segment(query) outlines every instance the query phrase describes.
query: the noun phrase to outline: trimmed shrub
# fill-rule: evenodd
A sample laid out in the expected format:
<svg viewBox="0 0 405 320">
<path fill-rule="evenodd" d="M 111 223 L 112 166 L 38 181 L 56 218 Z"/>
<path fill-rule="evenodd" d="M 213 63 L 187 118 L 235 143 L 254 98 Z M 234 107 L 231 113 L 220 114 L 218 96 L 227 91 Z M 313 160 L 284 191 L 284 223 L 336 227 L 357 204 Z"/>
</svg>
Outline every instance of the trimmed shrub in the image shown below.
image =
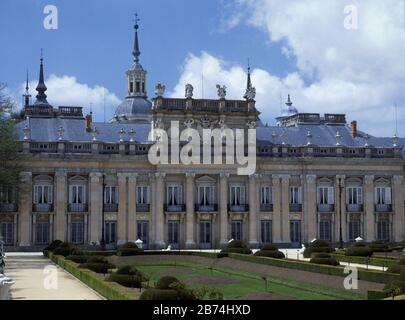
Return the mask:
<svg viewBox="0 0 405 320">
<path fill-rule="evenodd" d="M 337 266 L 339 265 L 339 263 L 336 259 L 331 257 L 329 254 L 325 253 L 315 253 L 311 259 L 310 262 L 311 263 L 326 265 Z"/>
<path fill-rule="evenodd" d="M 229 243 L 228 243 L 226 247 L 229 248 L 247 248 L 247 246 L 243 241 L 239 240 L 234 240 Z"/>
<path fill-rule="evenodd" d="M 399 265 L 396 265 L 388 267 L 387 272 L 392 273 L 400 274 L 402 269 L 404 266 L 397 264 Z"/>
<path fill-rule="evenodd" d="M 177 300 L 178 298 L 178 294 L 176 290 L 152 289 L 146 289 L 141 295 L 139 299 L 140 300 Z"/>
<path fill-rule="evenodd" d="M 135 268 L 137 267 L 130 265 L 127 265 L 119 267 L 117 271 L 116 272 L 117 274 L 134 275 L 141 273 Z"/>
<path fill-rule="evenodd" d="M 117 256 L 134 256 L 142 252 L 142 250 L 137 248 L 121 248 L 123 249 L 118 249 L 117 254 Z"/>
<path fill-rule="evenodd" d="M 268 257 L 277 259 L 281 259 L 285 258 L 285 256 L 281 251 L 271 250 L 263 250 L 263 249 L 258 251 L 253 255 L 257 256 Z"/>
<path fill-rule="evenodd" d="M 351 247 L 365 247 L 367 246 L 366 243 L 362 242 L 364 241 L 361 241 L 353 243 Z"/>
<path fill-rule="evenodd" d="M 104 257 L 98 256 L 90 256 L 89 258 L 88 256 L 88 261 L 86 262 L 91 263 L 108 263 L 108 262 Z"/>
<path fill-rule="evenodd" d="M 122 245 L 118 247 L 120 248 L 118 249 L 138 249 L 138 246 L 133 242 L 127 242 Z"/>
<path fill-rule="evenodd" d="M 345 254 L 348 256 L 357 256 L 366 257 L 370 257 L 373 255 L 373 251 L 371 248 L 364 246 L 358 246 L 356 247 L 354 246 L 347 249 Z"/>
<path fill-rule="evenodd" d="M 328 241 L 322 240 L 321 240 L 318 239 L 314 241 L 310 243 L 309 247 L 312 248 L 321 248 L 330 247 L 330 243 Z"/>
<path fill-rule="evenodd" d="M 74 246 L 73 248 L 69 243 L 61 243 L 58 247 L 53 250 L 53 253 L 56 255 L 61 255 L 65 257 L 73 254 L 75 250 Z"/>
<path fill-rule="evenodd" d="M 66 260 L 68 260 L 72 261 L 76 263 L 82 264 L 88 262 L 89 257 L 85 255 L 70 255 L 66 257 Z"/>
<path fill-rule="evenodd" d="M 374 252 L 388 252 L 390 251 L 389 246 L 388 244 L 381 241 L 373 241 L 369 246 L 373 251 Z"/>
<path fill-rule="evenodd" d="M 170 285 L 171 285 L 177 282 L 177 283 L 180 282 L 176 277 L 170 276 L 164 276 L 159 279 L 155 286 L 156 289 L 170 289 Z"/>
<path fill-rule="evenodd" d="M 312 254 L 317 253 L 330 253 L 334 251 L 334 249 L 330 247 L 330 243 L 326 241 L 322 240 L 316 240 L 312 242 L 311 242 L 307 248 L 306 247 L 303 254 L 304 258 L 311 258 Z"/>
<path fill-rule="evenodd" d="M 251 254 L 252 252 L 247 246 L 245 243 L 239 240 L 234 240 L 227 244 L 227 245 L 223 250 L 222 248 L 221 253 L 232 253 L 247 254 Z"/>
<path fill-rule="evenodd" d="M 197 300 L 196 296 L 195 295 L 192 290 L 186 289 L 182 289 L 184 290 L 178 290 L 177 292 L 177 296 L 179 300 L 189 301 L 192 300 Z"/>
<path fill-rule="evenodd" d="M 85 262 L 87 263 L 80 264 L 79 267 L 88 269 L 97 273 L 106 274 L 107 274 L 109 269 L 111 269 L 111 265 L 106 263 L 93 263 Z"/>
<path fill-rule="evenodd" d="M 120 274 L 114 273 L 109 276 L 109 281 L 112 281 L 117 283 L 126 287 L 139 288 L 143 287 L 142 286 L 142 280 L 138 275 Z"/>
<path fill-rule="evenodd" d="M 51 242 L 44 250 L 48 251 L 52 251 L 56 249 L 58 247 L 63 243 L 61 240 L 55 240 Z"/>
<path fill-rule="evenodd" d="M 263 246 L 262 245 L 261 250 L 274 251 L 278 251 L 278 247 L 272 244 L 267 244 Z"/>
</svg>

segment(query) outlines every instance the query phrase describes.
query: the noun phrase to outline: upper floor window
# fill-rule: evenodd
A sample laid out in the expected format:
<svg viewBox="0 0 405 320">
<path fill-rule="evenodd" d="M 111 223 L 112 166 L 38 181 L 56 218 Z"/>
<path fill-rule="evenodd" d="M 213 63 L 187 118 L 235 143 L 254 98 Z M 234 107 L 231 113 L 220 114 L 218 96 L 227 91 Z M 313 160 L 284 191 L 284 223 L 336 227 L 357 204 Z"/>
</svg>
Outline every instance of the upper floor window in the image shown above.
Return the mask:
<svg viewBox="0 0 405 320">
<path fill-rule="evenodd" d="M 136 81 L 136 93 L 140 93 L 140 82 L 138 81 Z"/>
<path fill-rule="evenodd" d="M 15 189 L 11 187 L 0 187 L 0 203 L 7 204 L 13 204 L 15 201 Z"/>
<path fill-rule="evenodd" d="M 133 83 L 131 80 L 130 85 L 130 87 L 129 92 L 132 93 L 133 93 L 134 85 L 133 87 Z"/>
<path fill-rule="evenodd" d="M 138 186 L 137 189 L 137 204 L 149 204 L 148 189 L 148 187 L 146 186 Z"/>
<path fill-rule="evenodd" d="M 271 187 L 269 186 L 263 186 L 261 187 L 260 202 L 262 204 L 271 204 L 272 202 L 272 198 Z"/>
<path fill-rule="evenodd" d="M 245 195 L 245 187 L 241 185 L 234 185 L 230 187 L 230 204 L 235 206 L 242 205 L 246 204 Z"/>
<path fill-rule="evenodd" d="M 325 187 L 321 186 L 322 187 L 318 187 L 318 194 L 317 192 L 318 200 L 318 204 L 326 204 L 324 205 L 330 204 L 334 204 L 334 187 L 328 186 L 329 187 Z"/>
<path fill-rule="evenodd" d="M 203 205 L 210 205 L 214 204 L 214 186 L 198 186 L 198 204 Z"/>
<path fill-rule="evenodd" d="M 118 202 L 118 196 L 117 198 L 118 188 L 115 186 L 106 186 L 104 192 L 104 203 L 107 204 L 117 204 Z"/>
<path fill-rule="evenodd" d="M 290 204 L 302 204 L 301 187 L 295 186 L 291 186 L 289 190 L 290 190 L 289 198 L 290 202 Z"/>
<path fill-rule="evenodd" d="M 391 187 L 375 187 L 375 204 L 391 204 Z"/>
<path fill-rule="evenodd" d="M 83 185 L 70 185 L 69 192 L 69 203 L 74 204 L 82 204 L 86 203 L 85 192 L 85 186 Z"/>
<path fill-rule="evenodd" d="M 36 204 L 51 204 L 53 201 L 53 186 L 51 185 L 34 185 L 34 192 L 33 203 Z"/>
<path fill-rule="evenodd" d="M 348 187 L 347 190 L 346 199 L 347 204 L 352 204 L 356 205 L 364 203 L 363 202 L 362 191 L 362 187 Z"/>
<path fill-rule="evenodd" d="M 182 204 L 183 201 L 182 196 L 182 186 L 180 185 L 168 185 L 167 190 L 167 204 L 173 206 Z"/>
</svg>

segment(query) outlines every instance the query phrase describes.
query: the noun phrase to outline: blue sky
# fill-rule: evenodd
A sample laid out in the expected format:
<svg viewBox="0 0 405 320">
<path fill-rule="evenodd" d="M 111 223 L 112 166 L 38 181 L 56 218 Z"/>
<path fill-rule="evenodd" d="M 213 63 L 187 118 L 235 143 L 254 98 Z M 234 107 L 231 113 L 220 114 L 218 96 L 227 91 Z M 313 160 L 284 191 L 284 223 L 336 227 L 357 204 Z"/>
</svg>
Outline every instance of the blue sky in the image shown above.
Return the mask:
<svg viewBox="0 0 405 320">
<path fill-rule="evenodd" d="M 107 119 L 113 114 L 116 106 L 125 95 L 125 71 L 132 65 L 133 29 L 133 15 L 136 11 L 141 18 L 140 29 L 141 63 L 148 72 L 148 86 L 149 98 L 153 98 L 153 87 L 158 82 L 164 83 L 170 96 L 183 96 L 185 83 L 193 83 L 196 97 L 201 97 L 201 70 L 204 70 L 204 98 L 216 98 L 215 84 L 227 85 L 229 98 L 242 98 L 246 81 L 246 64 L 249 56 L 252 67 L 252 79 L 257 91 L 256 101 L 263 120 L 272 124 L 282 108 L 281 102 L 290 92 L 294 103 L 301 112 L 346 113 L 348 121 L 358 120 L 360 130 L 366 130 L 373 134 L 392 136 L 395 130 L 394 105 L 398 105 L 398 123 L 405 121 L 405 65 L 402 61 L 405 54 L 405 0 L 330 0 L 326 1 L 312 0 L 94 0 L 0 0 L 0 35 L 3 43 L 0 53 L 0 81 L 8 84 L 10 92 L 19 103 L 26 70 L 29 69 L 32 90 L 38 76 L 40 48 L 44 50 L 46 84 L 48 88 L 48 100 L 55 105 L 83 105 L 86 112 L 91 101 L 98 120 L 103 118 L 101 92 L 107 92 Z M 58 8 L 59 30 L 47 30 L 43 27 L 44 7 L 50 3 Z M 349 28 L 345 25 L 349 17 L 355 27 Z"/>
</svg>

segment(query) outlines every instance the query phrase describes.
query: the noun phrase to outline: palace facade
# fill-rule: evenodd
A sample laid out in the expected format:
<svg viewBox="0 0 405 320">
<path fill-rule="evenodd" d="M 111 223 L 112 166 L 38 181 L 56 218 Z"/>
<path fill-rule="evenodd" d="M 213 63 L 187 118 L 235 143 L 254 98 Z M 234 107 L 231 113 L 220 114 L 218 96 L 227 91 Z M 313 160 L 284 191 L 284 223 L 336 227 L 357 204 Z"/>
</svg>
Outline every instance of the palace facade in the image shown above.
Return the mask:
<svg viewBox="0 0 405 320">
<path fill-rule="evenodd" d="M 344 114 L 299 113 L 288 97 L 284 113 L 277 118 L 277 126 L 264 125 L 255 104 L 255 92 L 248 73 L 246 92 L 242 100 L 226 100 L 226 88 L 218 86 L 218 100 L 194 99 L 191 85 L 186 86 L 185 98 L 166 98 L 163 85 L 155 86 L 155 97 L 149 102 L 146 90 L 147 73 L 139 61 L 138 25 L 135 24 L 134 63 L 127 72 L 126 99 L 117 107 L 115 115 L 108 123 L 93 122 L 91 114 L 84 117 L 81 107 L 62 106 L 53 107 L 47 100 L 42 57 L 36 100 L 31 104 L 28 88 L 24 98 L 24 119 L 14 126 L 22 146 L 23 160 L 22 185 L 17 196 L 13 190 L 2 190 L 0 208 L 0 232 L 6 246 L 31 249 L 46 245 L 53 240 L 58 239 L 85 246 L 98 244 L 103 241 L 110 247 L 129 241 L 143 240 L 143 248 L 163 248 L 169 245 L 173 248 L 219 248 L 231 239 L 242 239 L 254 247 L 266 243 L 273 243 L 285 246 L 299 246 L 315 238 L 348 243 L 360 237 L 366 241 L 378 240 L 396 242 L 405 240 L 405 199 L 403 139 L 376 137 L 358 130 L 355 120 L 348 125 Z M 148 159 L 148 151 L 152 144 L 149 133 L 156 128 L 168 130 L 172 121 L 179 121 L 181 128 L 194 128 L 200 131 L 205 128 L 256 129 L 256 172 L 248 176 L 237 175 L 237 165 L 219 164 L 152 164 Z"/>
</svg>

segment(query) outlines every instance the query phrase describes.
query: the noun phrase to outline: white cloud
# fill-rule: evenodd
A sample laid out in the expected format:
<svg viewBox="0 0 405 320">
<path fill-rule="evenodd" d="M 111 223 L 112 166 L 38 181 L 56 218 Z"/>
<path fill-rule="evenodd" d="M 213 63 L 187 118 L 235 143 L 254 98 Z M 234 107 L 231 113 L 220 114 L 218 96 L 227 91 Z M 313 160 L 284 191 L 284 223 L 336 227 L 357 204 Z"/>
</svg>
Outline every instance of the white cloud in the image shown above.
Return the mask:
<svg viewBox="0 0 405 320">
<path fill-rule="evenodd" d="M 62 106 L 80 106 L 84 108 L 82 112 L 87 113 L 90 111 L 90 103 L 92 103 L 93 119 L 97 121 L 104 121 L 104 101 L 105 99 L 106 121 L 110 120 L 116 108 L 120 102 L 116 95 L 103 86 L 97 85 L 92 87 L 84 83 L 79 83 L 76 77 L 67 75 L 61 76 L 51 74 L 45 81 L 48 90 L 46 92 L 48 102 L 55 107 Z M 32 96 L 32 102 L 35 101 L 37 81 L 35 79 L 29 83 L 30 93 Z M 20 93 L 22 94 L 25 90 L 25 83 L 21 85 Z"/>
<path fill-rule="evenodd" d="M 234 0 L 234 16 L 229 17 L 229 28 L 245 21 L 250 25 L 258 28 L 268 34 L 270 42 L 282 44 L 280 54 L 288 58 L 295 57 L 297 71 L 281 79 L 265 70 L 253 69 L 252 80 L 257 90 L 257 104 L 264 120 L 270 121 L 280 113 L 280 92 L 284 97 L 290 92 L 297 107 L 301 112 L 338 113 L 346 113 L 348 120 L 358 119 L 360 129 L 374 134 L 390 136 L 394 133 L 394 104 L 398 103 L 398 112 L 399 122 L 405 119 L 405 65 L 402 61 L 405 54 L 405 1 L 391 0 L 378 1 L 370 0 L 359 1 L 337 0 L 322 1 L 314 0 Z M 222 83 L 228 86 L 230 98 L 241 98 L 246 84 L 246 74 L 239 65 L 231 65 L 223 60 L 204 52 L 200 56 L 190 55 L 185 61 L 181 76 L 173 94 L 177 96 L 184 96 L 184 83 L 189 82 L 194 84 L 198 97 L 201 85 L 201 69 L 204 64 L 205 97 L 215 97 L 215 83 Z M 347 16 L 344 10 L 346 5 L 356 5 L 358 16 L 358 30 L 349 30 L 345 28 L 344 21 Z M 310 80 L 308 85 L 303 82 L 304 77 Z M 246 15 L 241 18 L 241 12 Z"/>
</svg>

